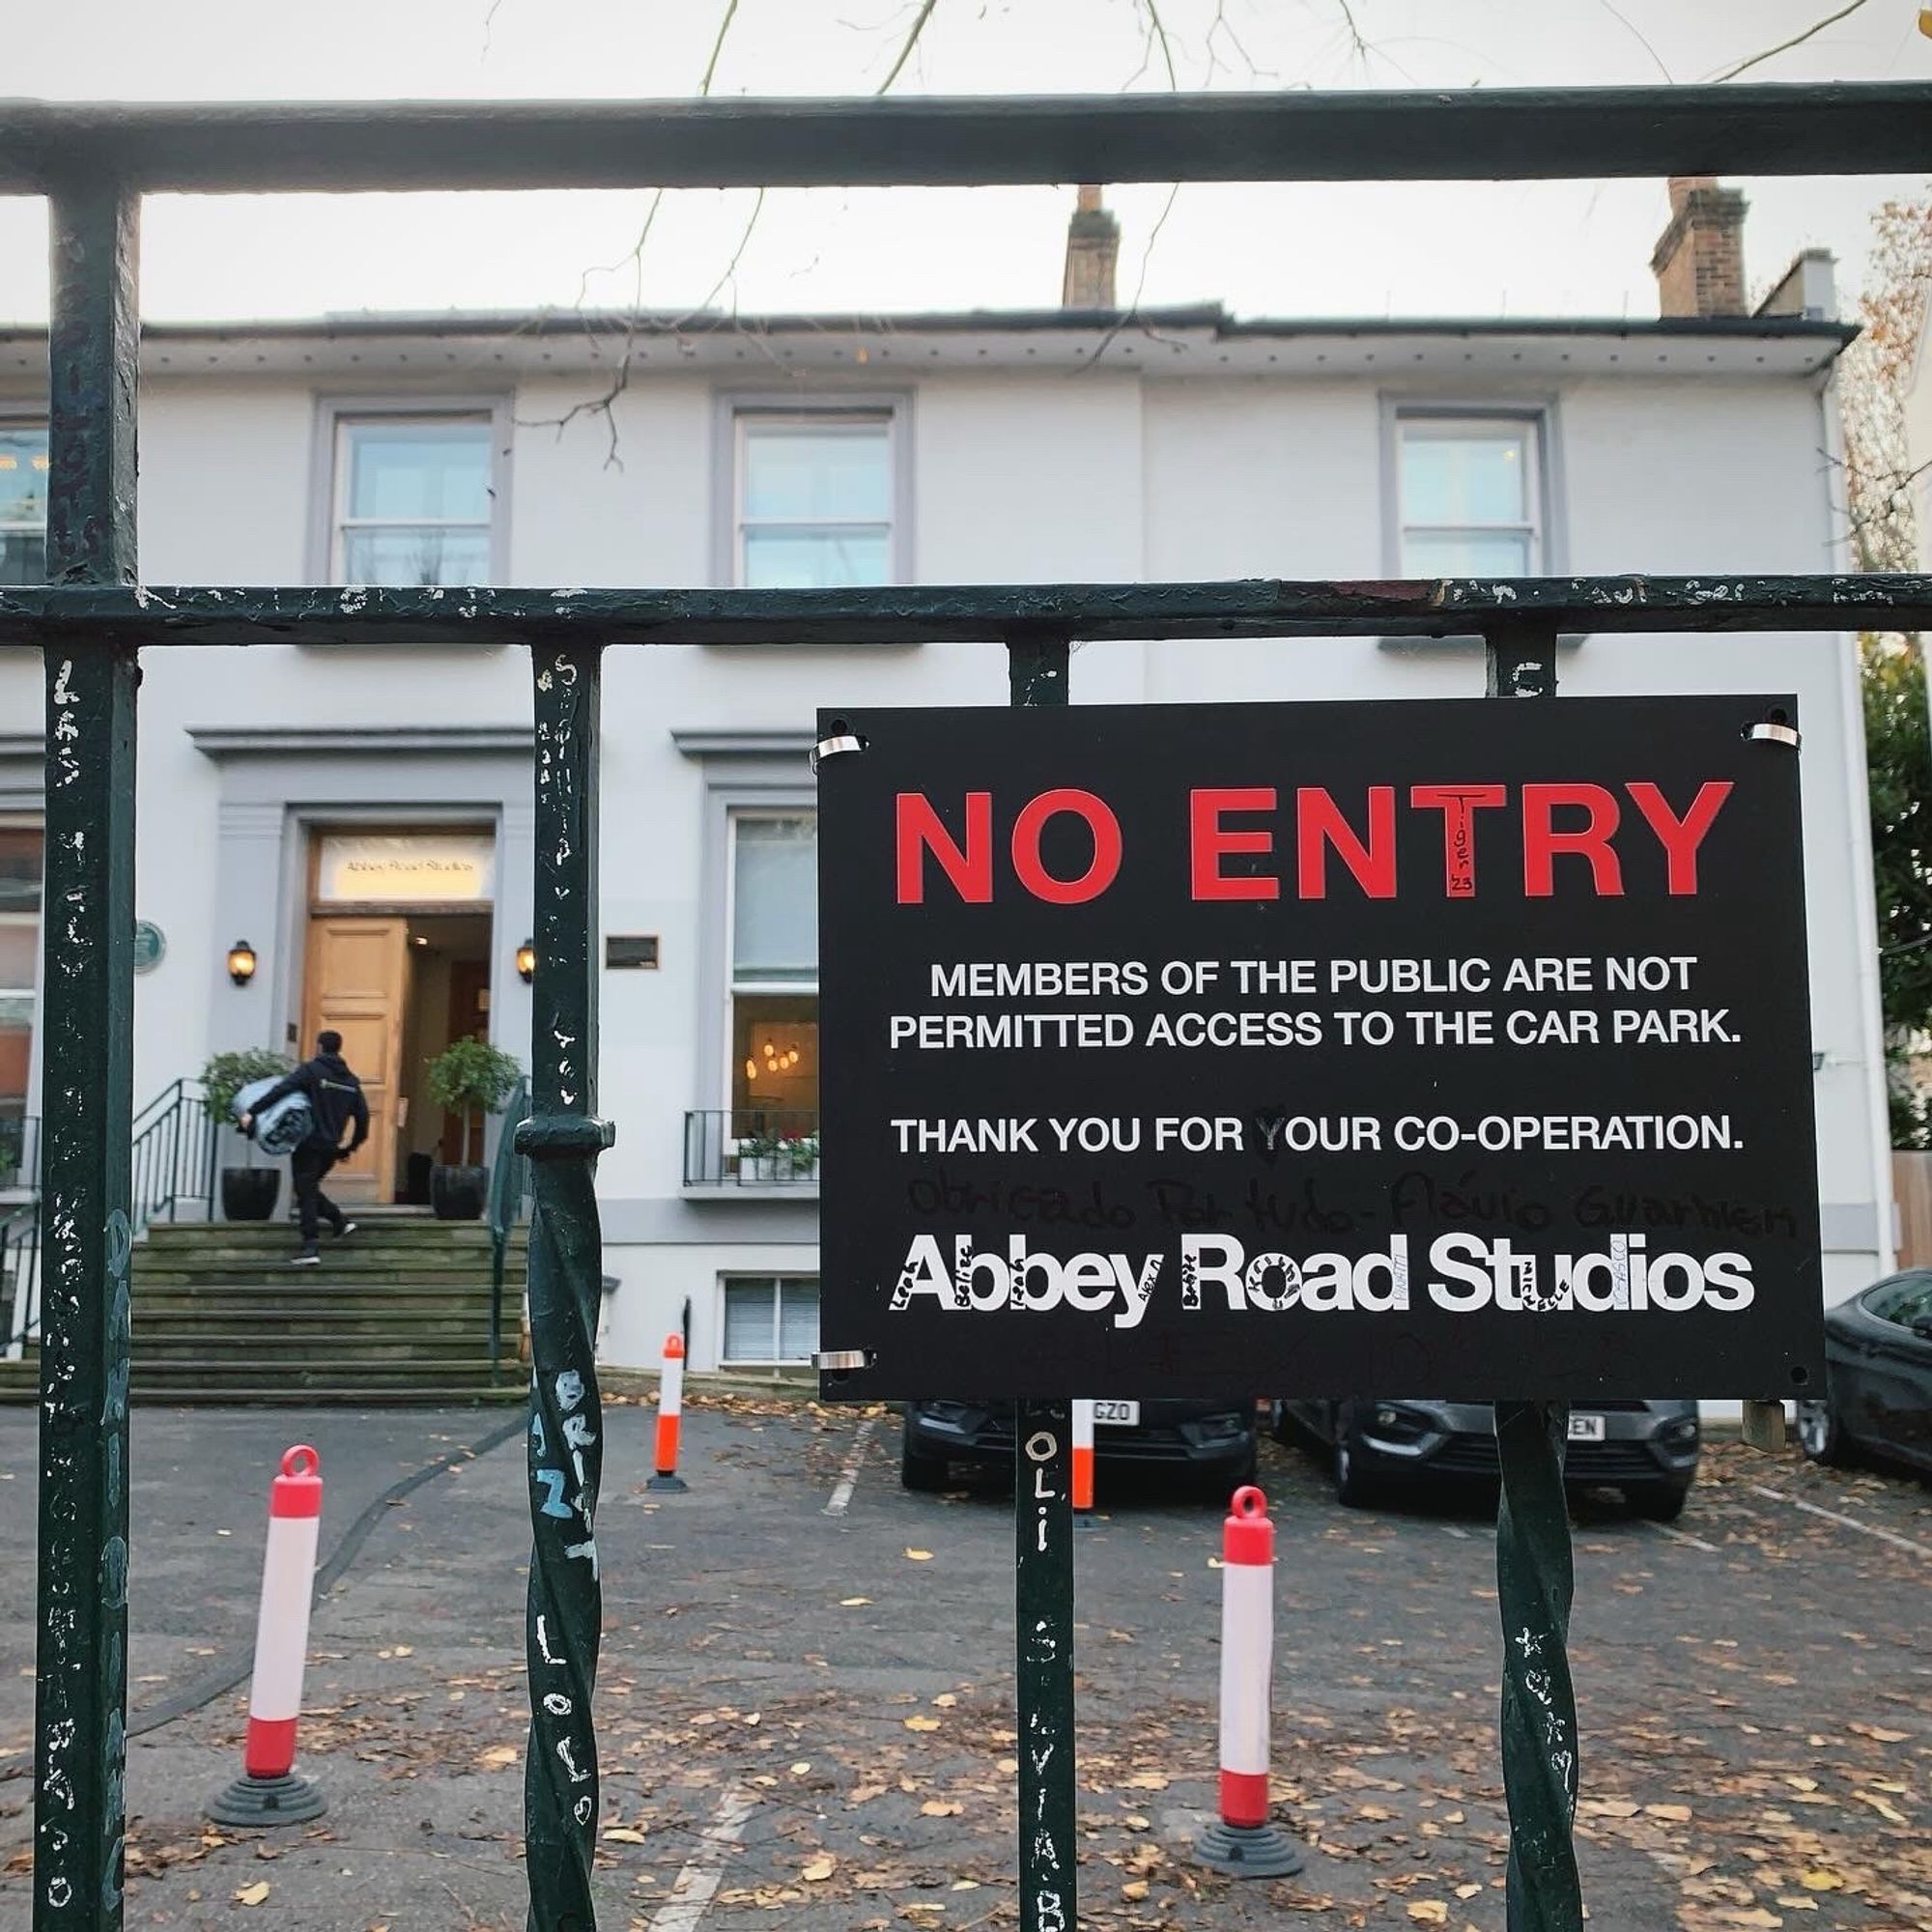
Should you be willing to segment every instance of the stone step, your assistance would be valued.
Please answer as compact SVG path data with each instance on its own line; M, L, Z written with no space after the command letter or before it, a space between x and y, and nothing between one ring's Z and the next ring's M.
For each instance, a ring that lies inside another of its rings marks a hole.
M480 1264L445 1266L375 1260L349 1264L336 1257L323 1257L316 1265L298 1267L286 1261L228 1261L156 1267L137 1264L130 1275L132 1290L237 1286L298 1294L308 1285L361 1285L379 1287L384 1283L459 1291L469 1285L488 1286L495 1276L486 1257ZM523 1284L527 1270L505 1266L503 1279Z
M295 1221L284 1219L262 1223L153 1223L144 1231L138 1249L161 1249L229 1247L244 1252L278 1246L296 1237ZM358 1220L356 1233L348 1238L349 1244L415 1249L427 1248L490 1249L494 1239L486 1223L390 1223ZM527 1243L527 1226L519 1226L506 1238L506 1246L523 1249ZM335 1238L325 1231L324 1239Z
M429 1364L468 1363L488 1369L488 1326L472 1334L432 1333L380 1336L332 1334L325 1338L210 1330L158 1336L135 1330L130 1343L134 1377L178 1365L199 1366L217 1359L227 1367L266 1373L270 1366L304 1365L320 1358L354 1361L358 1376L373 1368L403 1362Z

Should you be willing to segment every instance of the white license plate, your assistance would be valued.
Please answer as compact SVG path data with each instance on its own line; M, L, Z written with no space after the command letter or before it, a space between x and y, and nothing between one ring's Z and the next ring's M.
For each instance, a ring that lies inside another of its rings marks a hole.
M1569 1440L1598 1442L1605 1440L1605 1419L1602 1414L1582 1413L1573 1413L1569 1419L1568 1434Z
M1094 1418L1096 1425L1137 1426L1140 1419L1140 1404L1135 1401L1106 1401L1096 1400L1094 1404Z

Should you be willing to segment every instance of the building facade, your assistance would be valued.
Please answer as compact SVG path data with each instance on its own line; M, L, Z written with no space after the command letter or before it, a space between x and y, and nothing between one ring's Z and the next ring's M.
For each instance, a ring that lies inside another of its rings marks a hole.
M151 327L144 346L140 557L148 583L799 584L1777 571L1837 567L1832 370L1847 335L1832 318L1826 264L1807 257L1756 315L1684 313L1646 323L1242 322L1209 306L1123 317L1112 310L1112 221L1090 194L1075 218L1066 292L1089 305L1025 313L632 322L578 316L357 316L310 325ZM155 928L136 986L136 1102L230 1047L297 1048L334 1024L369 1088L377 1128L341 1192L373 1202L416 1198L429 1161L480 1153L477 1130L428 1103L422 1063L450 1038L481 1033L526 1059L531 1003L520 967L533 870L528 668L522 652L454 644L381 650L301 646L151 652L142 688L138 914ZM603 787L601 1107L619 1130L599 1170L611 1291L603 1346L611 1361L651 1363L666 1330L689 1322L693 1366L760 1369L806 1360L817 1335L816 1100L820 1073L813 785L806 757L817 706L1004 703L1005 655L992 645L625 650L607 664ZM1564 639L1558 676L1567 694L1794 690L1800 696L1827 1296L1840 1299L1889 1267L1893 1247L1860 709L1850 639L1757 635ZM1075 703L1476 696L1484 674L1475 639L1110 643L1075 651ZM48 1082L35 1037L42 685L37 654L0 652L0 1117L36 1114ZM45 336L0 331L0 582L38 579ZM1709 196L1675 203L1681 229Z

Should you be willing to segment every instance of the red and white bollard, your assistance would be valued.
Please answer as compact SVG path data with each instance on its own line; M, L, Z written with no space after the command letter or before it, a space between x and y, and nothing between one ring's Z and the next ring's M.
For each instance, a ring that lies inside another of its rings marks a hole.
M1076 1527L1091 1527L1094 1504L1094 1404L1093 1400L1074 1399L1071 1404L1070 1458L1070 1498Z
M1236 1876L1274 1877L1300 1872L1305 1861L1293 1839L1269 1821L1269 1744L1273 1622L1274 1533L1262 1490L1247 1485L1235 1492L1224 1526L1220 1685L1219 1820L1206 1827L1197 1840L1197 1854L1208 1865Z
M298 1444L285 1452L271 1489L242 1776L227 1787L209 1808L215 1822L251 1827L304 1822L322 1814L327 1805L319 1790L294 1771L324 1488L316 1450Z
M680 1433L685 1349L682 1336L675 1331L667 1336L663 1351L655 1442L654 1473L645 1487L652 1492L685 1492L689 1487L676 1473Z

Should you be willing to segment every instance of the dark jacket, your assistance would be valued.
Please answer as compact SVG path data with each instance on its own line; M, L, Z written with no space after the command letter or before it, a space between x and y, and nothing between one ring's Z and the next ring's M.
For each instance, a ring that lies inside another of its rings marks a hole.
M367 1140L370 1124L368 1107L359 1082L339 1054L320 1054L289 1074L256 1104L257 1112L293 1094L300 1093L309 1099L313 1123L304 1146L334 1151L341 1149L343 1128L353 1121L355 1131L348 1151L353 1152Z

